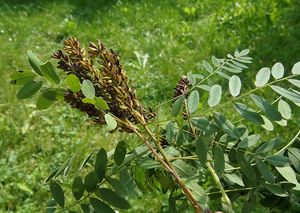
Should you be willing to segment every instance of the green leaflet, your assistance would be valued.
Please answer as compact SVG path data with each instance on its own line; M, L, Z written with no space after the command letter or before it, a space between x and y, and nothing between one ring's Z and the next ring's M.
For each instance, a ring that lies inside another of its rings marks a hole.
M240 134L239 133L235 127L223 114L215 112L214 115L214 119L217 125L223 129L223 131L231 137L236 139L239 138Z
M281 144L281 142L279 138L274 138L272 139L271 139L261 144L261 146L256 150L256 154L259 154L268 152L272 150L277 146Z
M257 158L256 159L256 166L259 171L264 178L264 179L270 183L274 184L275 182L275 178L274 176L267 165L261 160Z
M285 101L281 99L280 99L278 103L278 110L281 114L284 119L290 119L291 117L291 111L292 113L290 105Z
M219 176L217 177L222 177L223 174L225 169L225 162L223 149L219 146L217 145L215 146L214 147L213 152L214 162L214 166L216 173Z
M234 107L239 114L241 115L247 120L257 125L261 125L264 124L264 121L262 117L256 112L252 109L245 105L241 103L233 103Z
M205 60L203 60L203 65L204 69L210 73L214 70L213 69L211 65Z
M95 171L93 171L89 173L85 176L84 182L84 186L87 192L89 192L93 191L96 187L99 179Z
M281 63L277 62L278 63L275 63L272 67L271 71L272 75L275 79L279 79L283 77L284 75L284 67Z
M293 75L299 75L300 73L300 62L298 62L295 64L294 65L291 72L292 72Z
M75 93L80 91L81 89L80 81L78 77L77 76L73 74L69 74L66 78L66 82L71 91Z
M82 92L86 98L91 98L92 100L95 96L95 91L93 83L89 80L83 80L82 85L81 83L81 88Z
M83 194L85 189L84 184L81 177L80 176L76 176L73 181L72 186L72 192L75 199L78 200L82 197Z
M107 154L105 150L105 149L101 148L103 149L100 149L96 155L96 161L94 166L94 170L97 175L99 179L98 181L100 182L105 176L106 169L107 165Z
M29 81L33 81L34 80L36 76L37 75L30 71L20 71L13 73L11 76L11 78L10 83L16 85L23 85Z
M56 96L57 94L55 89L53 89L49 88L42 92L40 96L38 98L36 103L36 107L41 110L49 108L56 100Z
M100 188L94 192L100 198L112 205L118 208L123 209L128 209L131 207L127 200L126 200L119 195L115 192L108 188Z
M62 207L64 207L65 203L64 197L64 193L61 187L56 181L52 180L50 182L50 191L54 200Z
M295 147L290 147L288 150L288 155L293 165L298 172L300 172L300 149L299 149Z
M255 82L255 86L258 87L262 87L267 84L270 78L271 72L269 68L265 67L265 68L260 69L256 76Z
M107 124L108 130L110 131L114 130L117 126L117 123L113 116L112 116L109 114L105 114L104 117Z
M272 120L276 121L280 121L282 118L282 117L279 111L269 103L263 98L262 97L257 95L251 94L251 97L253 101L262 111L266 113L266 116Z
M113 209L103 202L96 198L91 197L90 200L90 202L92 206L96 212L97 213L115 213L115 211Z
M236 154L237 163L240 165L241 169L241 170L249 179L254 180L255 180L256 177L255 172L253 168L250 163L241 152L237 151Z
M60 79L56 71L56 69L54 65L49 61L41 65L41 72L44 77L49 81L52 83L57 84L61 83L60 82Z
M214 106L218 105L221 99L222 91L222 87L219 85L213 85L210 89L209 93L208 104L210 107L214 107Z
M27 50L27 55L29 63L32 68L35 72L41 76L42 76L41 69L42 62L41 61L33 52L29 50L28 52Z
M208 150L207 146L205 142L198 138L195 143L195 145L196 153L200 162L203 167L206 165L207 158L207 154Z
M187 100L188 108L189 112L191 113L195 112L198 108L199 100L199 95L198 91L194 90L195 91L192 91L190 95L189 95Z
M279 86L276 86L274 85L270 87L275 91L275 92L284 97L295 103L300 103L300 95L294 92L289 91Z
M166 141L169 143L167 144L172 144L175 134L174 126L172 122L169 122L166 127Z
M117 165L121 165L123 163L127 150L125 141L120 141L117 145L115 149L114 156L114 160Z
M18 99L25 99L30 97L39 91L43 84L43 82L41 81L29 81L18 91L17 96Z
M239 77L235 75L233 75L229 80L229 89L230 93L233 97L237 97L240 93L242 84L241 85L241 81Z
M180 113L182 109L184 102L185 98L186 97L182 96L180 97L173 103L171 112L174 117L178 116Z
M277 167L283 167L289 165L290 161L290 159L288 157L280 155L275 155L273 156L267 157L266 160L273 165Z

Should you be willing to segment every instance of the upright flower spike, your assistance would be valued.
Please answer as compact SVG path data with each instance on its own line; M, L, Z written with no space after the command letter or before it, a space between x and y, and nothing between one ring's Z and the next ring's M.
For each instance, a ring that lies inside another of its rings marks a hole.
M90 43L88 53L84 49L80 47L80 43L74 38L71 38L65 41L63 51L59 50L51 56L58 60L58 68L62 69L69 74L73 74L77 76L81 82L84 80L90 80L93 84L95 91L97 97L102 97L107 103L109 107L109 112L118 118L118 126L120 130L130 132L131 130L125 125L128 121L138 123L142 120L146 122L154 115L144 110L137 97L135 92L128 84L128 78L124 69L116 52L112 50L107 49L102 42L97 41L98 44ZM98 109L92 104L82 102L83 95L81 91L76 93L70 91L65 95L65 99L72 107L77 108L92 117L101 125L105 124L104 116L106 112Z

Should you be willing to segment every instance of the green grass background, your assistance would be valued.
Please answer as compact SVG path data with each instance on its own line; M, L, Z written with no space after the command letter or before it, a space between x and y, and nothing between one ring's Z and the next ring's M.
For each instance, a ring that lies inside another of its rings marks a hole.
M123 0L119 1L73 0L66 1L60 0L47 1L43 0L0 0L0 72L1 76L0 93L0 212L44 212L49 196L48 189L43 185L43 181L51 171L64 162L72 154L76 155L74 164L79 164L86 155L94 148L104 147L108 150L114 147L117 140L124 135L108 134L91 124L84 115L62 104L58 104L45 111L35 111L34 99L23 101L16 101L17 88L9 84L9 77L14 71L29 69L25 52L30 49L36 53L44 60L50 59L50 55L62 46L62 41L70 36L77 37L83 45L100 38L106 45L118 52L131 80L131 85L135 87L141 100L148 106L154 106L172 96L173 89L180 76L189 72L200 73L204 72L201 65L203 59L208 59L213 55L222 57L236 49L250 48L254 63L241 78L248 81L247 87L251 87L256 71L263 66L271 66L274 62L281 61L288 71L294 63L300 60L300 2L296 0L240 0L236 1L218 0ZM147 207L149 212L156 212L162 203L148 194L145 199L136 202L133 212L143 211ZM286 135L283 130L277 134ZM295 128L300 128L295 124Z

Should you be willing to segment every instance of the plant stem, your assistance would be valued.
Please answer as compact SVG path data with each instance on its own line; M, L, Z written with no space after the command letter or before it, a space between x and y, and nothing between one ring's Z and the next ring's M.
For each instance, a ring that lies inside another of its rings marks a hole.
M138 130L139 129L135 128L128 120L128 124L132 127L132 129L141 139L148 147L153 154L166 170L173 176L175 180L178 184L193 207L195 212L198 213L202 213L204 212L200 205L198 203L191 191L186 186L177 173L172 164L168 158L160 143L147 126L147 124L141 116L138 113L132 112L135 113L135 117L139 123L143 126L147 133L154 142L158 150L162 156L162 158L151 145Z
M214 180L217 185L217 186L219 189L225 202L229 207L233 207L232 206L231 202L224 189L222 185L218 176L215 171L212 167L209 161L206 164L207 167L209 172L210 172Z
M299 130L292 140L285 146L273 155L278 155L279 154L289 147L289 146L293 144L296 139L297 139L300 134L300 130Z

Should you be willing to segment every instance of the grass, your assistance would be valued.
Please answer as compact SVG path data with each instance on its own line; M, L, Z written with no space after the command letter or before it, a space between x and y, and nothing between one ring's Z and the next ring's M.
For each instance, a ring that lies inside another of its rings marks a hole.
M82 114L62 105L58 104L45 111L36 111L32 100L21 102L16 100L17 89L9 84L9 76L17 70L28 69L25 53L30 49L37 53L43 60L48 60L53 52L62 46L63 39L73 35L86 44L100 38L105 44L118 52L131 80L131 84L136 88L139 96L147 106L153 106L171 97L173 88L180 76L188 72L202 73L201 61L213 55L220 57L236 49L250 48L255 62L243 79L251 78L261 66L270 66L276 61L281 61L289 69L299 59L300 43L297 39L300 37L299 16L300 3L295 0L274 0L258 1L242 0L238 1L212 0L198 1L194 0L144 1L93 1L89 0L59 1L36 1L4 0L0 6L0 71L2 78L0 90L0 212L39 212L44 210L49 197L48 189L42 184L47 175L66 160L71 155L76 155L74 165L79 165L83 158L94 148L104 147L108 150L114 146L116 142L122 135L107 134L90 123ZM151 203L148 197L149 212L158 211ZM143 206L135 205L135 212L143 211ZM277 134L285 134L283 130Z

